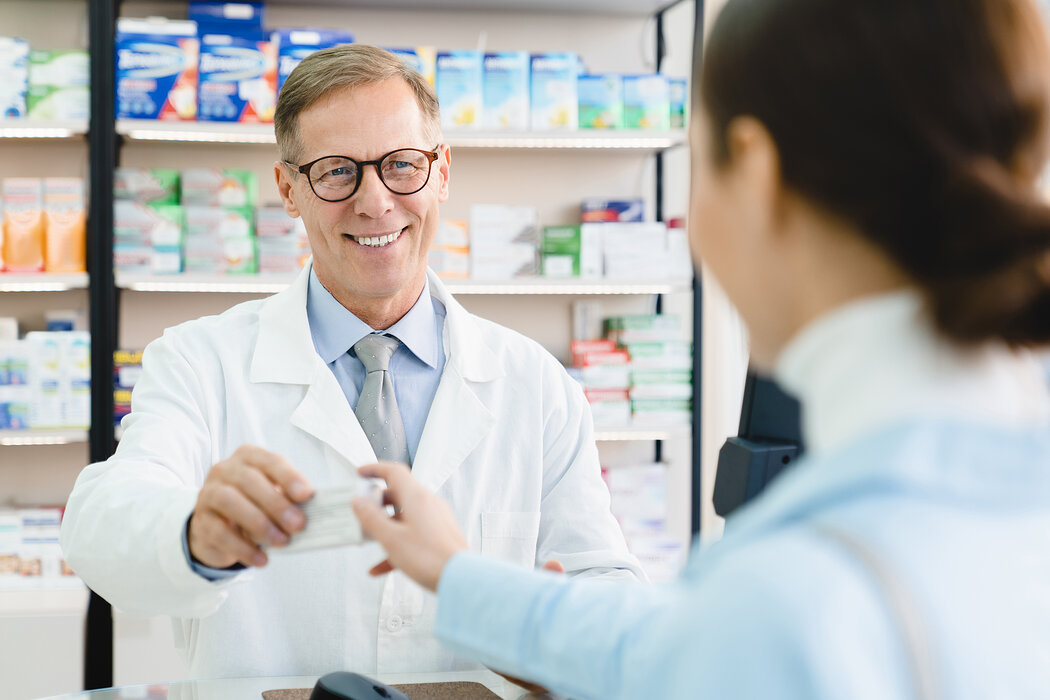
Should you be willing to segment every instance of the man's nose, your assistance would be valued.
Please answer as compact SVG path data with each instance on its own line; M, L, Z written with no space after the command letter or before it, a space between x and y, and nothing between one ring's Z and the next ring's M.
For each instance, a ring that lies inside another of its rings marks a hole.
M393 207L393 194L382 181L379 175L378 165L369 164L364 167L361 176L361 183L353 199L356 212L362 215L377 218L390 211Z

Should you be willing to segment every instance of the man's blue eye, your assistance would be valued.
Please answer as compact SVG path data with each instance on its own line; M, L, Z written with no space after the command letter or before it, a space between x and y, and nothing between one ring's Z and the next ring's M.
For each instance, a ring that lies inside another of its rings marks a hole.
M401 168L410 167L410 163L406 161L393 161L394 166L397 168Z

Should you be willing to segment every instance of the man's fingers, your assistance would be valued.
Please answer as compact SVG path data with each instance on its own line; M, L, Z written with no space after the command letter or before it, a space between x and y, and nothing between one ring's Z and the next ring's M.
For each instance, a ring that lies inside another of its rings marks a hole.
M264 473L272 482L278 485L291 500L297 503L301 503L309 499L313 494L313 490L304 476L299 472L282 456L259 447L248 445L242 445L235 452L233 456Z
M215 513L197 511L191 516L188 539L191 555L202 564L216 568L225 568L239 562L247 566L264 566L267 562L267 557L258 546L247 540L237 528Z
M287 537L282 539L279 535L285 533L291 535L301 530L306 522L301 510L270 482L266 476L257 469L241 469L236 478L236 485L258 508L264 512L271 522L279 527L283 533L270 533L267 544L279 545L287 543Z
M363 466L357 470L360 475L366 477L381 478L386 481L389 491L392 491L395 497L401 493L405 484L413 481L410 470L406 465L392 462L381 462Z
M393 571L394 567L390 564L389 560L384 560L370 569L369 574L374 577L384 575Z
M544 570L551 571L557 573L564 573L565 571L564 566L557 560L549 560L540 567Z
M234 485L222 484L203 490L199 502L206 510L212 510L219 516L229 521L231 525L242 530L253 544L268 544L279 545L288 543L288 536L278 528L262 510Z

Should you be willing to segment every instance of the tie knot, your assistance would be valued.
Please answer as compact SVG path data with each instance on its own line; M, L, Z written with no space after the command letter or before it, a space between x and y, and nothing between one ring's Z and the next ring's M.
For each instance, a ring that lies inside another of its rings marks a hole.
M401 342L393 336L370 333L353 345L353 349L356 355L363 364L367 373L378 371L387 371L390 359Z

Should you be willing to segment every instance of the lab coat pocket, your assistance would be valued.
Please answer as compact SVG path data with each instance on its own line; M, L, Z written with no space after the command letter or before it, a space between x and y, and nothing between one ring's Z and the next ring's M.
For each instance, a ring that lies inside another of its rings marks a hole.
M481 516L482 554L491 557L521 564L530 567L534 566L540 522L540 512L482 512Z

